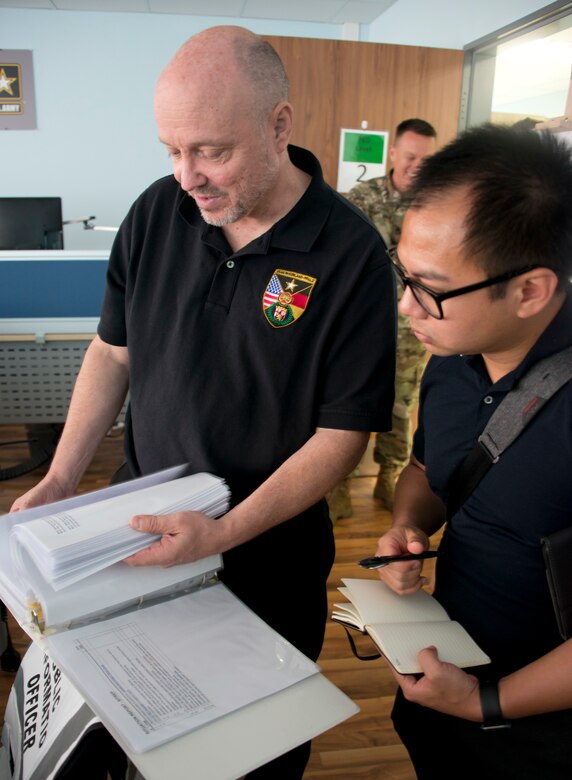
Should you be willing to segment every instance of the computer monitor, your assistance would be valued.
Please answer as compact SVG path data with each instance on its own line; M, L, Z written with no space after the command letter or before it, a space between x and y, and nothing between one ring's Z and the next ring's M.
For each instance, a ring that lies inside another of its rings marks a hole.
M62 199L58 197L2 197L0 201L0 250L58 250L63 249Z

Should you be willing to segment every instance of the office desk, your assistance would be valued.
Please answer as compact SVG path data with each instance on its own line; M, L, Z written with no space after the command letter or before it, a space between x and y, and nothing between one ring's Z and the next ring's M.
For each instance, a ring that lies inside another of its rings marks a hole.
M0 424L64 423L73 386L86 350L96 332L105 284L108 252L64 251L0 252Z

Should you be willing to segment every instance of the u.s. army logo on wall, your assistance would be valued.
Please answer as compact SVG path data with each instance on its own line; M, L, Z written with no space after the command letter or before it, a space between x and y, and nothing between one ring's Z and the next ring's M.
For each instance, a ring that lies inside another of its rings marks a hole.
M36 129L35 99L33 73L32 50L10 50L2 49L0 53L0 130L11 130Z
M263 310L266 318L273 327L284 327L293 323L301 317L307 307L310 296L316 281L313 277L281 269L276 269L265 290L263 297Z

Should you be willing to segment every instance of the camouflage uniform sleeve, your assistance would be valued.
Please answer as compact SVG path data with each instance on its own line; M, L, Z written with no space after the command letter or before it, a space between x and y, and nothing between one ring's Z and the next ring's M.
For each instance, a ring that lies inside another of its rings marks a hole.
M371 198L369 182L365 182L356 185L344 196L356 206L362 210L366 215L370 216L368 205L371 201Z
M396 206L390 193L385 177L380 177L358 184L350 191L346 197L366 214L374 223L388 247L392 244L393 224L393 217Z

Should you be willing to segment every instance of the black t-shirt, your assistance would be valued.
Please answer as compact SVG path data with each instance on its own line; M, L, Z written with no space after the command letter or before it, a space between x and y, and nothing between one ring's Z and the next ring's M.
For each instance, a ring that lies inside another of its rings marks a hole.
M550 651L561 642L550 598L540 544L541 537L572 524L572 486L569 467L572 462L572 382L568 383L544 406L524 431L495 463L445 529L441 546L443 556L438 561L435 595L453 619L458 620L492 658L502 674L515 670ZM480 356L431 357L421 387L419 426L414 439L414 454L425 466L431 487L446 503L449 479L470 450L502 399L532 364L572 343L572 301L570 297L518 368L492 385Z
M317 426L360 431L386 430L391 424L395 338L395 301L393 281L382 238L366 217L324 183L318 161L306 150L288 147L293 163L313 176L309 188L292 210L267 232L234 254L220 229L204 223L195 205L171 175L153 184L133 205L119 232L110 257L107 288L98 332L104 342L129 347L131 403L127 429L127 457L134 474L147 473L188 461L194 471L208 470L228 480L235 502L246 496L310 438Z

